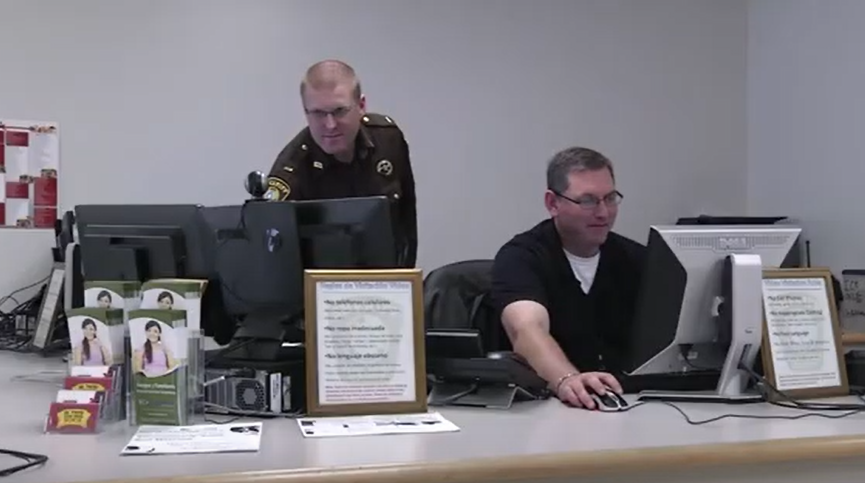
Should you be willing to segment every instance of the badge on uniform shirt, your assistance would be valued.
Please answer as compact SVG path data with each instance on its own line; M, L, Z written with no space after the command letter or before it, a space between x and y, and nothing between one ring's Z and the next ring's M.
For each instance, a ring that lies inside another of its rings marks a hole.
M390 176L393 171L393 166L391 162L386 159L382 159L376 164L376 169L378 173L384 176Z
M273 201L283 201L287 199L291 193L291 189L287 182L277 177L268 177L268 189L264 196L265 199Z

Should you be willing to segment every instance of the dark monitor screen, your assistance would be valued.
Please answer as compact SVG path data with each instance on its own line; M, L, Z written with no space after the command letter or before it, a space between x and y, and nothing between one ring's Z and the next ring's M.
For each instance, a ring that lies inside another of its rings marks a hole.
M305 268L320 269L368 269L397 268L398 262L395 237L391 221L390 204L387 198L382 196L352 198L296 201L295 205L302 253Z
M297 315L303 308L303 266L301 261L294 205L290 202L251 202L244 205L207 207L202 210L206 241L203 245L205 258L214 271L211 277L221 289L226 312L233 316L245 316L255 311L264 310L282 311L289 315Z
M243 205L208 207L202 210L203 246L204 258L213 271L209 277L211 294L219 299L219 316L212 317L207 326L219 343L230 343L234 348L223 358L250 360L275 360L280 352L282 343L297 338L297 322L303 314L303 275L294 205L290 202L251 201Z
M75 210L82 261L82 270L85 280L135 280L143 282L153 278L199 277L205 269L197 244L199 243L198 216L201 207L197 205L78 205Z

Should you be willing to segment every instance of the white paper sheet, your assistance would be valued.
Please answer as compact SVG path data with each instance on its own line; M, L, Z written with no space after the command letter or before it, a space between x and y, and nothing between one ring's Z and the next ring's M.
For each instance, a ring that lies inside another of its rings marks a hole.
M141 426L130 441L121 452L121 455L146 455L233 452L255 452L259 451L263 423L259 422L243 423L183 426Z
M416 384L414 340L412 329L413 320L412 283L403 281L329 282L322 281L315 284L316 298L318 401L321 406L349 404L411 402L416 398Z
M59 169L59 139L55 132L33 132L30 137L30 143L28 157L28 172L31 176L38 177L42 175L44 171L52 170L56 173Z
M459 428L436 412L396 415L310 418L298 418L298 424L302 434L307 438L397 434L426 433L454 432L459 431Z
M14 182L21 180L21 178L29 175L29 167L28 158L29 148L25 146L7 146L5 148L5 172L9 180Z
M839 365L832 318L827 293L826 281L818 275L811 278L764 278L762 288L767 330L773 361L775 379L773 383L778 390L785 391L794 389L834 387L841 385L841 369Z

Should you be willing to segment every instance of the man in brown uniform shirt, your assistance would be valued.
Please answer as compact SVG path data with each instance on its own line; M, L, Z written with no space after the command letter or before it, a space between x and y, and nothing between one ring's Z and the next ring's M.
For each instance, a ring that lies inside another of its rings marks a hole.
M327 60L318 63L309 68L300 86L301 97L308 124L279 154L269 174L267 198L275 200L300 200L342 198L383 195L389 198L396 239L398 265L402 267L415 267L417 251L417 223L415 187L408 146L403 133L392 118L385 115L366 112L360 82L352 68L341 61Z

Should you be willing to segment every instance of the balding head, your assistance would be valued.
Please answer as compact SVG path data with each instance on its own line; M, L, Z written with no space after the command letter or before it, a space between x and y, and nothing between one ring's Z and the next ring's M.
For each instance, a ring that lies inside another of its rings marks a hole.
M365 100L361 92L360 82L353 68L343 62L336 60L325 60L315 64L308 69L300 85L301 97L311 134L318 145L326 152L345 162L351 161L354 153L355 140L360 128L362 118L365 113Z
M301 97L305 105L305 94L307 89L318 90L333 90L342 85L347 84L351 86L352 95L355 101L360 101L362 94L360 81L352 67L344 62L337 60L324 60L310 66L300 84L300 91Z

